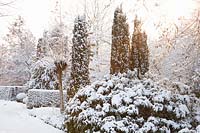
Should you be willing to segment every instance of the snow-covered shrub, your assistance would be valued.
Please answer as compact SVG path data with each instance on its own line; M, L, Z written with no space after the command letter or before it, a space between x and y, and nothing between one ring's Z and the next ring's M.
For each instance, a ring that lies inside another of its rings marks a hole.
M191 83L193 88L193 92L196 96L200 98L200 68L198 69L196 69L194 75L192 77L192 83Z
M23 102L23 98L24 99L28 96L24 93L19 93L18 95L17 93L16 100L19 102Z
M22 102L25 104L29 103L28 102L28 97L25 97Z
M51 107L51 106L55 107L59 107L60 103L60 95L59 90L49 90L35 89L31 89L28 91L28 95L27 108L39 107L43 106L41 107ZM64 99L66 99L66 91L64 91Z
M169 91L166 87L162 87L157 84L150 79L142 79L140 80L135 77L137 77L135 72L129 72L126 74L120 74L116 76L109 76L105 77L103 81L97 81L86 87L79 90L75 96L67 103L66 108L66 116L65 127L68 133L72 133L81 131L85 132L89 131L94 132L100 131L101 132L110 132L114 133L121 132L125 133L126 132L176 132L182 129L186 128L191 129L195 129L199 122L196 122L193 118L192 111L193 109L190 103L194 98L188 95L183 95Z
M158 84L163 87L167 87L167 89L173 92L183 94L183 95L186 94L191 94L192 92L192 91L191 87L185 84L180 82L176 82L172 81L167 78L163 78L165 79L159 79L161 80L157 81Z
M46 57L42 59L37 61L32 67L31 74L31 78L29 82L29 88L32 89L44 89L53 90L58 89L58 86L56 72L54 63L53 59Z

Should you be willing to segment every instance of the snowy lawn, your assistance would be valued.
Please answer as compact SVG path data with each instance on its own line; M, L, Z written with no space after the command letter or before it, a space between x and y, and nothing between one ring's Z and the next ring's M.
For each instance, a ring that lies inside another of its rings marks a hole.
M60 109L59 108L49 107L42 107L40 108L35 108L31 109L29 115L30 115L39 119L40 119L46 123L53 126L54 127L58 128L59 129L63 129L64 115L63 116L60 112Z
M0 133L63 133L63 131L57 129L49 125L44 123L42 120L32 117L29 115L30 111L26 109L26 105L19 103L15 102L7 101L0 100Z

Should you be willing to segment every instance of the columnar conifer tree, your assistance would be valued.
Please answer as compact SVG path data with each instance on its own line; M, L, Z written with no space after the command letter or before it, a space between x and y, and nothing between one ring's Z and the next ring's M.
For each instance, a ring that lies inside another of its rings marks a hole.
M136 70L138 70L140 74L144 75L149 69L149 52L147 44L147 36L145 32L142 33L141 28L141 20L140 22L137 18L137 16L134 21L134 31L132 36L132 40L130 54L130 70L138 69Z
M73 36L72 57L71 76L70 87L68 91L67 90L68 96L68 98L72 98L77 91L81 86L87 86L85 85L89 84L89 47L87 39L88 35L87 26L86 20L84 16L78 16L75 20L74 28L73 32Z
M140 53L140 70L142 75L144 75L149 69L149 50L147 44L147 36L145 32L143 32L142 35L142 46L140 50L139 49Z
M130 63L129 61L130 65L130 70L139 69L140 64L139 61L139 43L141 46L142 38L141 33L140 22L136 19L135 18L134 25L134 31L132 37L131 47L130 54Z
M129 67L129 50L130 46L129 31L129 26L127 22L126 21L127 19L125 14L123 13L122 8L122 7L115 9L113 24L112 29L112 39L111 56L111 63L110 72L111 74L120 73L118 72L122 73L127 71Z

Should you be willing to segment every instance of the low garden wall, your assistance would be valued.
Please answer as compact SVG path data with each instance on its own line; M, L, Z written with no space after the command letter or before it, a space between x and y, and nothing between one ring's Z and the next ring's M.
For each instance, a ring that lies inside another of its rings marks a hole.
M0 86L0 100L16 100L16 98L17 94L22 93L26 93L28 89L28 87L24 86Z

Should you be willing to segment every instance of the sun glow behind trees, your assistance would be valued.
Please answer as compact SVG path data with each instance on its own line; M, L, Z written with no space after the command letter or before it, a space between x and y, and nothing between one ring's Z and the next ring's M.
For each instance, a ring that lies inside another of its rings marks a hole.
M199 10L198 9L198 0L141 0L134 5L132 6L137 6L138 8L130 10L127 13L131 15L133 13L137 15L142 19L143 23L143 24L142 28L147 31L147 34L153 39L157 39L161 36L162 36L163 29L166 28L170 29L171 28L175 25L179 26L182 22L191 19L195 14L196 16L195 11ZM125 7L129 8L130 2L127 5L124 1Z
M196 8L196 5L194 0L165 0L163 3L164 6L163 7L164 12L169 19L173 20L177 21L176 20L181 18L182 17L186 18L190 18L194 9Z
M176 23L178 22L180 18L182 18L186 19L190 18L194 10L198 8L197 5L198 0L137 0L129 0L125 1L121 0L115 0L111 6L113 12L116 7L121 3L122 3L125 12L130 19L129 22L133 23L133 21L134 17L130 18L130 16L133 16L137 14L137 15L141 17L141 19L146 20L146 25L145 22L143 28L150 34L152 35L149 36L157 37L156 33L157 34L161 34L155 31L158 23L163 20L164 17L166 22L167 21L172 21ZM51 12L54 7L54 5L55 1L51 0L19 0L14 14L20 14L25 20L27 24L31 29L32 32L37 36L41 36L43 32L43 31L48 25L50 21L51 13ZM79 13L84 12L84 4L85 0L79 0L67 1L61 0L63 4L62 8L63 10L63 14L68 19L64 21L72 21L70 22L65 22L72 24L73 22L73 16L78 14ZM90 0L86 0L87 4L86 6L92 6ZM104 0L106 1L98 1L102 4L107 3L108 0ZM109 15L111 19L113 17L110 13L106 15ZM5 29L1 24L1 28ZM10 21L9 19L8 22Z
M160 43L160 38L169 39L173 38L177 31L176 32L177 28L180 32L189 24L196 14L194 11L198 10L199 0L125 0L98 0L97 6L95 6L93 0L75 0L71 1L67 0L62 0L62 16L64 16L63 21L66 25L68 29L66 33L70 41L72 37L72 30L74 18L77 14L84 14L84 7L88 8L87 20L94 20L97 22L93 24L100 25L95 32L95 28L90 33L94 35L97 41L97 38L104 39L104 41L106 36L106 47L107 48L111 46L107 44L111 44L111 28L113 16L114 9L121 4L123 8L124 12L127 16L128 20L127 21L130 26L130 33L132 33L134 24L133 23L136 14L140 18L143 23L142 25L142 29L145 30L148 35L148 44L152 50L152 55L158 53L160 49L156 49L155 45L158 41L163 47L169 45L165 42ZM52 21L52 11L55 6L55 0L17 0L19 6L16 9L16 14L20 14L24 18L27 25L36 37L41 37L44 29L48 29L51 25ZM102 16L95 20L95 14L94 12L98 7L100 11L96 12ZM4 29L8 27L2 25L4 24L0 25L1 32L4 32ZM109 8L108 11L103 11L106 6ZM112 1L112 3L109 7L108 5L109 1ZM105 14L106 18L107 19L103 19ZM161 48L162 51L166 49ZM165 34L167 37L165 38ZM167 32L164 31L167 30Z

